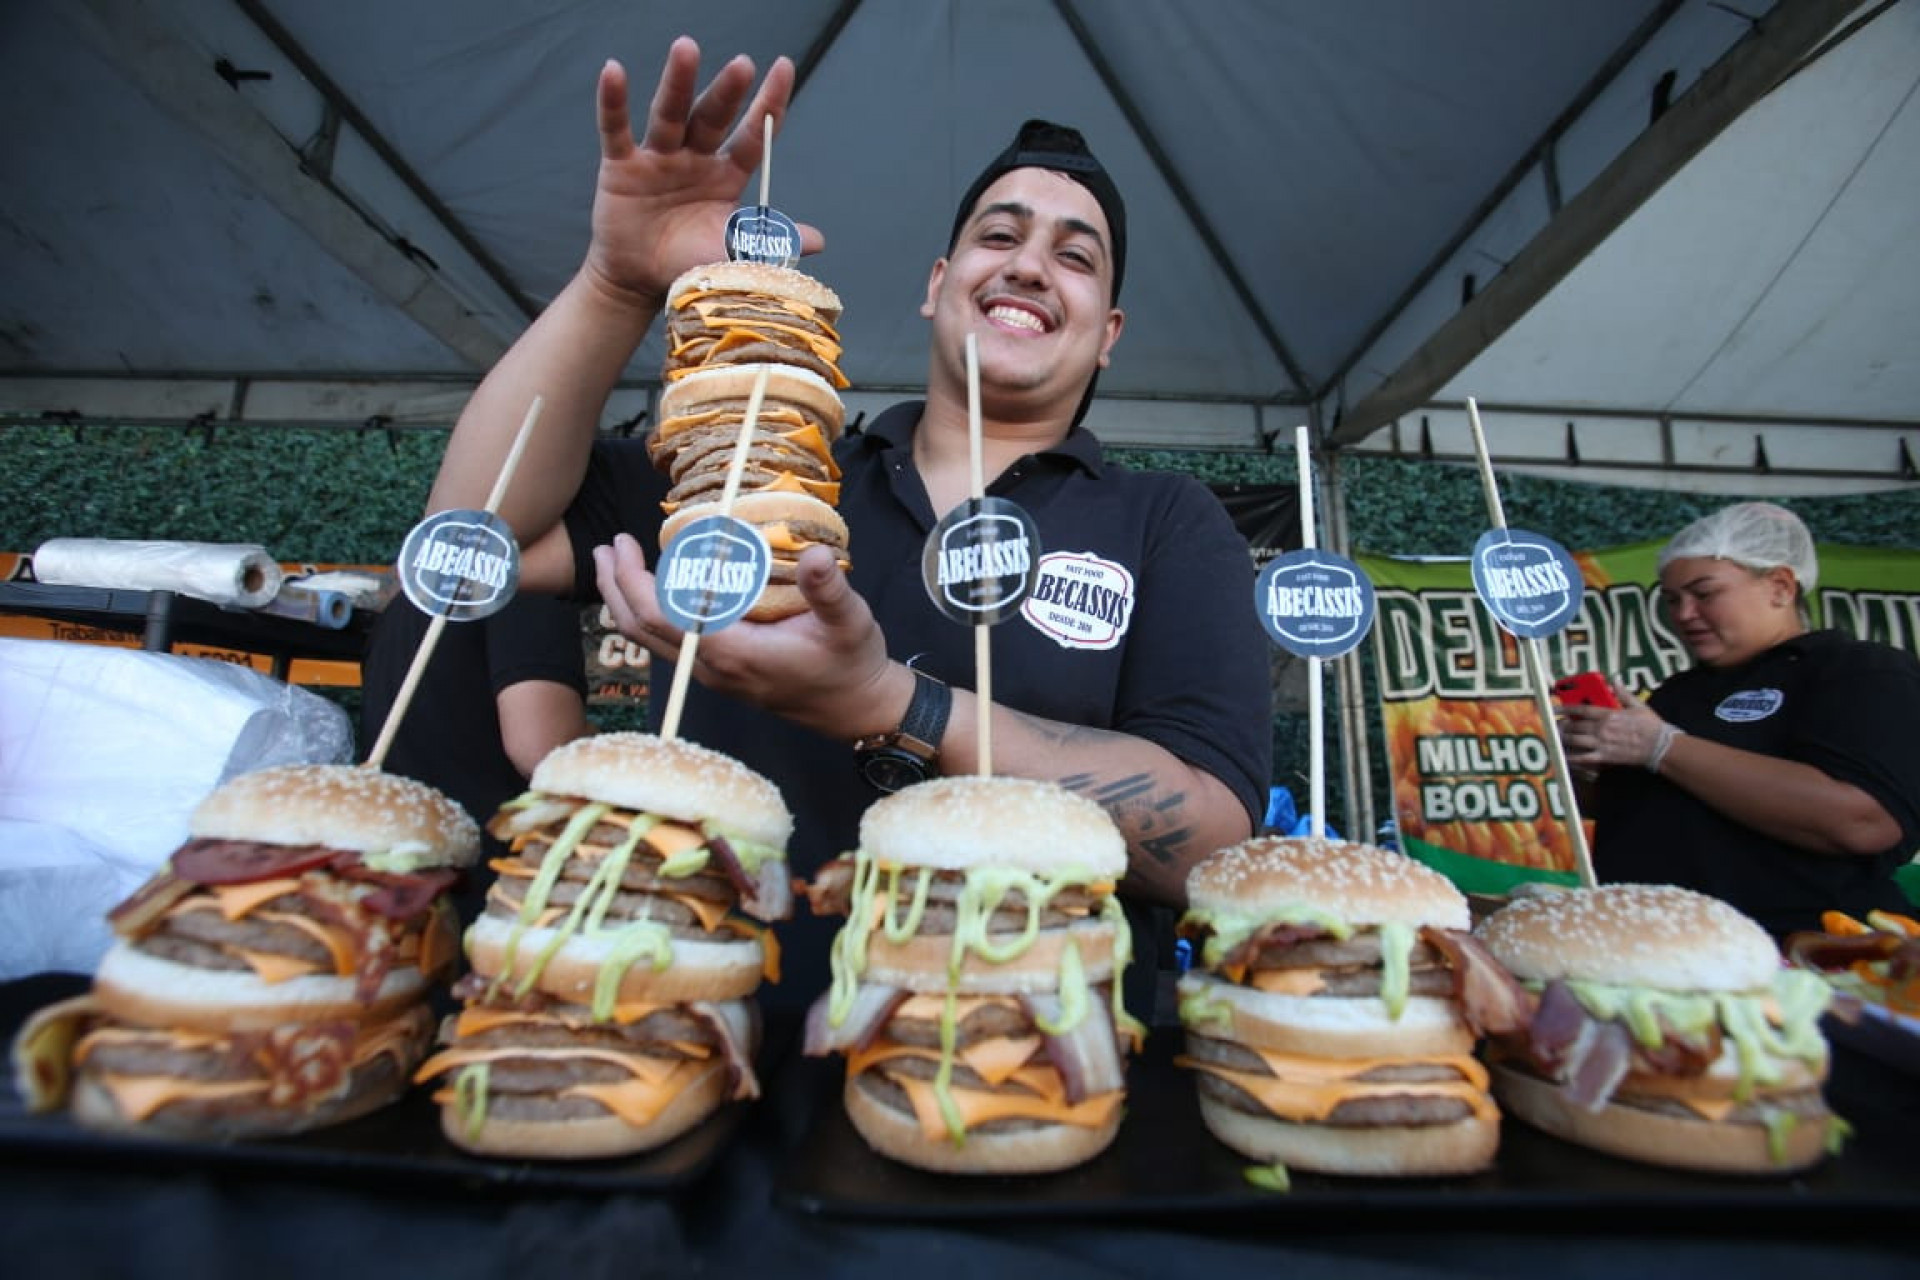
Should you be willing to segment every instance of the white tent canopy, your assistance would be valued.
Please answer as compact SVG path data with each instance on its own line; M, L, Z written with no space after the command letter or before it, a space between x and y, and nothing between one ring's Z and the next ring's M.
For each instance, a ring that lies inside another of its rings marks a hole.
M575 269L585 247L594 162L593 79L606 56L627 62L641 103L673 34L693 33L708 55L793 56L802 80L770 169L774 205L825 230L829 250L806 266L842 294L852 409L877 407L923 380L925 331L914 310L962 189L1028 115L1080 127L1128 196L1127 328L1092 421L1109 442L1174 447L1265 449L1308 421L1323 448L1466 456L1463 399L1478 399L1496 458L1612 481L1838 488L1910 483L1920 439L1920 0L1344 0L571 0L67 0L0 11L0 102L11 112L0 192L0 418L434 425L450 422L481 374ZM637 353L608 424L635 422L650 408L661 357L656 339Z

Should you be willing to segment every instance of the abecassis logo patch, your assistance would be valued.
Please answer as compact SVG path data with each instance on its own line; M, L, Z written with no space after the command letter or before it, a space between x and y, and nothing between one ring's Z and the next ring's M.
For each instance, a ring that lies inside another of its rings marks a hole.
M1022 616L1035 628L1066 648L1101 650L1114 648L1127 630L1135 598L1135 581L1126 567L1085 552L1052 551L1041 556L1035 584L1021 606Z
M1784 696L1779 689L1763 688L1738 692L1730 695L1717 706L1714 713L1717 718L1730 723L1745 723L1764 719L1778 711L1784 703Z

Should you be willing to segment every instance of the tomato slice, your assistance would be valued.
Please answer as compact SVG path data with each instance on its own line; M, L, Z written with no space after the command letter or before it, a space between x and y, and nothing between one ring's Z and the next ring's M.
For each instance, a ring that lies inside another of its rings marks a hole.
M171 863L175 874L198 883L209 885L246 883L294 874L323 865L333 858L337 851L320 845L293 846L204 837L191 840L174 853Z

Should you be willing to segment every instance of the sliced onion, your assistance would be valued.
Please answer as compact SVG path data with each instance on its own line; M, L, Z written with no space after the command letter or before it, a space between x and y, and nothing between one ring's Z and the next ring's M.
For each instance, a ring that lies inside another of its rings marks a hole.
M503 809L490 819L486 826L487 832L503 842L510 842L516 836L536 829L549 823L564 820L580 806L578 800L551 798L533 802L521 808Z
M830 1020L831 991L823 992L809 1008L804 1025L803 1052L805 1056L826 1056L837 1051L858 1051L867 1047L909 994L903 989L871 983L862 983L857 987L849 1012L837 1027Z
M1076 1104L1090 1097L1125 1088L1125 1069L1108 1001L1095 989L1088 990L1085 1011L1075 1024L1060 1034L1043 1034L1047 1055L1061 1075L1068 1103ZM1063 1010L1061 998L1053 993L1023 995L1021 999L1037 1026L1060 1026Z
M731 1095L733 1099L754 1099L760 1097L760 1090L747 1047L753 1038L750 1015L742 1001L717 1002L689 1002L687 1008L712 1028L720 1042L734 1085Z
M727 840L719 835L708 838L708 847L739 896L741 910L765 922L787 919L792 914L793 890L785 860L771 857L762 862L757 876L750 876Z

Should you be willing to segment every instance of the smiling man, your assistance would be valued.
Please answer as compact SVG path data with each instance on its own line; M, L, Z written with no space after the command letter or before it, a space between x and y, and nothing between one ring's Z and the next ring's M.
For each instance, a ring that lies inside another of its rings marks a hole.
M1209 490L1189 476L1132 472L1109 461L1083 419L1125 322L1118 300L1127 258L1126 212L1118 188L1075 130L1030 120L960 199L945 255L933 260L920 313L931 323L927 396L894 406L833 447L853 566L843 574L829 554L800 553L796 580L810 608L776 623L743 622L703 636L678 732L745 761L775 781L797 816L790 861L803 876L857 843L860 815L884 791L929 775L976 772L982 732L990 732L993 772L1056 781L1101 803L1127 838L1130 864L1121 892L1140 902L1179 904L1188 867L1211 851L1247 837L1264 811L1271 765L1269 648L1252 605L1253 568L1246 544ZM760 159L763 118L784 114L794 74L778 59L750 103L753 64L737 57L697 93L699 50L684 37L671 49L639 140L632 134L624 71L609 62L598 86L602 159L589 252L578 275L485 380L456 427L430 506L480 505L534 393L547 405L504 512L526 548L524 586L605 599L622 632L652 650L657 692L664 691L682 637L658 608L646 547L655 547L664 482L640 446L594 439L601 407L677 275L719 255L724 223ZM977 698L973 629L941 614L922 582L922 551L938 520L970 496L967 336L977 341L986 491L1020 505L1038 529L1037 587L1019 611L992 628L992 702ZM791 995L803 1001L824 986L831 919L785 925ZM817 251L823 237L803 225L802 245Z

